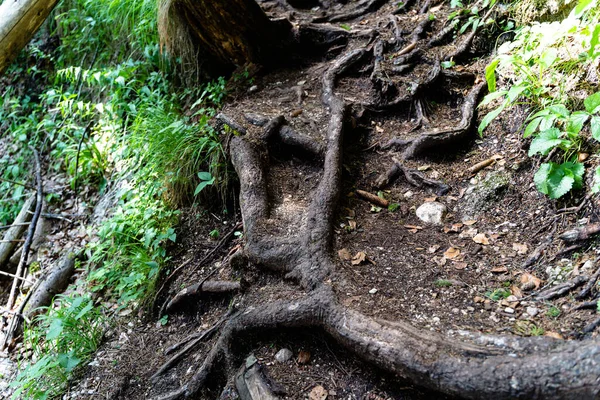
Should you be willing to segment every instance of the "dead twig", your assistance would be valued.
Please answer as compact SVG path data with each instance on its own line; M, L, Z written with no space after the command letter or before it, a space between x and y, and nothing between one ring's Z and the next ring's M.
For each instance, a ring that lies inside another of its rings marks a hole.
M485 168L495 163L499 156L495 156L480 162L470 167L467 171L469 175L473 175Z
M596 271L591 277L584 287L576 297L576 299L582 299L588 296L595 285L597 281L600 276L600 266ZM600 259L600 257L594 260L594 264L597 264Z
M31 224L28 222L24 222L26 223L16 223L16 224L0 226L0 229L9 229L13 227L20 226L27 226Z
M546 249L552 242L552 235L548 235L546 239L533 251L525 261L523 264L523 268L526 268L536 263L541 257Z
M15 276L20 278L23 274L24 269L29 255L29 251L32 243L36 227L42 210L43 198L43 191L40 161L38 151L32 148L35 164L35 171L37 184L36 203L35 211L28 229L27 236L23 248ZM15 279L14 278L6 308L11 310L15 301L17 291L20 281L19 279Z
M32 186L28 184L19 182L5 178L1 178L0 176L0 181L1 181L13 184L24 187L31 190L35 190L35 187Z
M197 265L202 265L216 253L226 242L230 240L234 233L243 227L242 223L238 223L231 231L227 233L215 247L204 257L200 261ZM195 259L196 257L194 256L182 264L173 271L165 280L158 291L157 291L153 301L154 305L155 304L160 295L172 278L182 269ZM196 272L197 267L194 267L190 273Z
M383 208L387 208L389 205L389 201L381 198L376 195L373 194L362 190L356 190L355 192L357 196L375 205Z
M0 271L0 275L11 277L15 279L16 279L20 280L29 284L34 284L34 282L27 279L23 277L20 277L14 274L9 273L4 271Z
M182 350L177 353L166 362L151 376L150 380L155 381L157 377L167 370L183 356L200 342L214 333L233 313L233 309L231 309L209 329L200 333L195 334L188 337L181 342L167 349L167 351L171 350L171 352L185 344Z
M560 239L566 242L573 242L578 241L585 240L598 233L600 233L600 223L595 223L593 224L589 224L582 227L573 229L568 231L566 231L559 236Z
M557 285L551 288L537 294L536 297L537 300L550 300L561 296L565 294L588 281L588 277L579 275L575 278L563 283Z

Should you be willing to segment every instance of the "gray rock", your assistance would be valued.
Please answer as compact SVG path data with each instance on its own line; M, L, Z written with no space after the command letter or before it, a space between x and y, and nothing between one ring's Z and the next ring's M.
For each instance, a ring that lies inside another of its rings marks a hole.
M419 219L426 223L439 225L443 223L443 219L447 212L447 208L444 204L437 202L428 202L423 204L416 210L416 214Z
M505 171L495 171L490 173L482 180L475 184L470 186L466 191L462 201L459 206L461 211L463 221L475 219L482 213L492 207L498 201L502 198L509 185L510 179L510 174Z
M275 358L279 363L283 363L287 361L291 358L293 354L292 351L286 348L282 349L276 353Z
M531 307L531 306L526 308L526 312L529 316L534 317L539 313L539 309L535 308L537 307Z

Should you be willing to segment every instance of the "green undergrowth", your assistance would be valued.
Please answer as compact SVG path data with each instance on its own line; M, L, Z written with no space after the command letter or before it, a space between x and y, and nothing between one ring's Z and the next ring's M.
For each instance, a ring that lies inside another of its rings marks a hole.
M597 72L600 59L600 22L600 5L595 0L579 0L565 19L551 22L534 22L517 30L514 39L500 46L497 56L486 69L486 77L490 93L485 97L480 106L495 104L495 108L484 117L479 127L480 133L505 110L518 105L526 105L530 111L524 126L523 136L531 139L528 155L532 157L541 156L543 161L533 179L538 190L553 199L560 198L572 190L585 188L586 166L584 162L591 153L590 162L596 164L600 138L600 95ZM589 189L595 192L600 191L600 167L597 167L594 180L588 180ZM498 88L497 79L501 80L503 88Z
M43 153L47 174L68 176L67 189L47 195L47 201L60 201L67 196L81 197L83 193L111 194L115 201L106 218L91 234L96 237L88 247L87 278L68 290L71 295L58 297L33 323L26 326L24 347L32 349L32 357L20 361L19 376L11 385L16 389L14 398L48 399L60 397L77 371L93 354L115 310L143 307L153 294L160 271L168 259L168 244L176 241L175 227L178 222L178 207L194 202L222 209L230 187L228 164L219 134L208 124L225 97L225 79L196 88L179 88L172 64L159 53L156 25L156 1L65 0L59 4L43 30L0 80L2 99L0 106L0 179L0 225L11 223L31 190L22 184L32 185L32 147ZM90 292L98 293L97 301L90 300ZM183 104L193 104L185 112Z

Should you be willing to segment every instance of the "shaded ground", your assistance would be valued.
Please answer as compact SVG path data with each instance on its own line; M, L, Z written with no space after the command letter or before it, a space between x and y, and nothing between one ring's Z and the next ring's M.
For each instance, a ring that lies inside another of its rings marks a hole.
M369 317L391 321L404 320L418 328L444 333L461 330L488 333L507 333L522 336L550 335L561 340L575 340L573 336L596 318L595 310L573 310L577 291L554 300L537 300L534 294L551 284L595 272L596 242L590 240L574 251L563 252L565 246L555 235L580 223L597 222L596 198L576 213L556 209L581 203L581 193L556 204L534 190L532 177L538 166L527 156L521 131L524 109L503 116L480 139L473 134L454 146L446 145L417 158L403 161L403 165L452 187L444 196L400 179L382 189L381 195L399 207L392 212L355 197L356 188L376 193L375 182L403 153L382 149L392 137L414 138L434 127L441 129L460 124L463 102L475 79L463 82L446 75L444 82L428 87L417 101L379 114L366 107L363 115L354 114L344 145L341 198L334 226L335 271L324 283L332 287L340 303ZM252 265L236 268L229 263L229 256L245 242L234 236L201 266L198 262L218 244L208 236L215 228L223 235L232 230L241 217L217 217L192 209L184 211L176 245L172 250L172 269L193 258L159 298L157 309L182 288L207 278L240 281L244 290L239 294L190 300L183 308L169 314L165 326L154 317L135 318L110 330L102 348L69 398L108 398L141 399L173 390L192 377L217 338L204 342L164 374L154 387L149 379L167 358L162 352L190 334L211 328L233 305L239 309L258 308L276 300L301 299L309 291L275 273L267 273ZM284 399L305 399L318 384L324 387L330 399L414 399L440 397L414 387L361 362L319 330L289 329L275 333L249 332L234 341L237 366L251 352L264 366ZM222 112L247 129L250 136L263 130L246 122L245 114L257 113L270 119L282 114L291 128L324 145L330 115L321 103L321 78L342 47L318 60L308 60L304 64L259 75L225 107ZM299 237L316 187L324 176L317 157L298 153L297 149L276 143L270 154L266 192L273 208L260 233L263 239ZM377 95L369 68L358 68L341 77L336 87L337 93L350 103L375 104ZM441 225L425 224L414 212L421 204L434 201L444 204L449 210ZM363 29L391 14L397 5L392 1L374 13L347 23L351 29ZM227 380L214 371L199 398L218 398ZM398 78L397 86L403 88L429 74L421 62L412 74ZM422 18L412 11L397 18L399 29L410 31ZM432 32L440 30L448 10L442 5L435 10ZM551 240L540 259L524 267L527 258L550 236ZM478 74L486 62L485 58L461 65L460 70ZM497 155L494 163L475 174L468 174L468 167ZM292 350L293 359L281 364L274 360L275 353L284 347ZM429 56L440 59L456 44L436 47ZM369 35L350 42L350 46L368 46ZM280 15L280 7L267 2L264 8ZM425 110L425 122L416 113L417 106ZM291 13L296 20L309 18L303 13ZM300 352L310 353L310 361L303 361ZM381 30L386 41L393 30Z

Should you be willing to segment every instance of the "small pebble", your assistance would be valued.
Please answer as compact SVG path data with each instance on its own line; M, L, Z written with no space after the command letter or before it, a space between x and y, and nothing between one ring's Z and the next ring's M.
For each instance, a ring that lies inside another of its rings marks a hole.
M376 294L378 291L378 289L374 288L370 290L369 293L372 294Z
M275 356L276 361L280 362L278 363L283 363L287 361L291 358L293 354L292 351L286 348L283 348L277 352Z
M507 313L512 314L516 311L514 309L510 307L507 307L503 310Z

